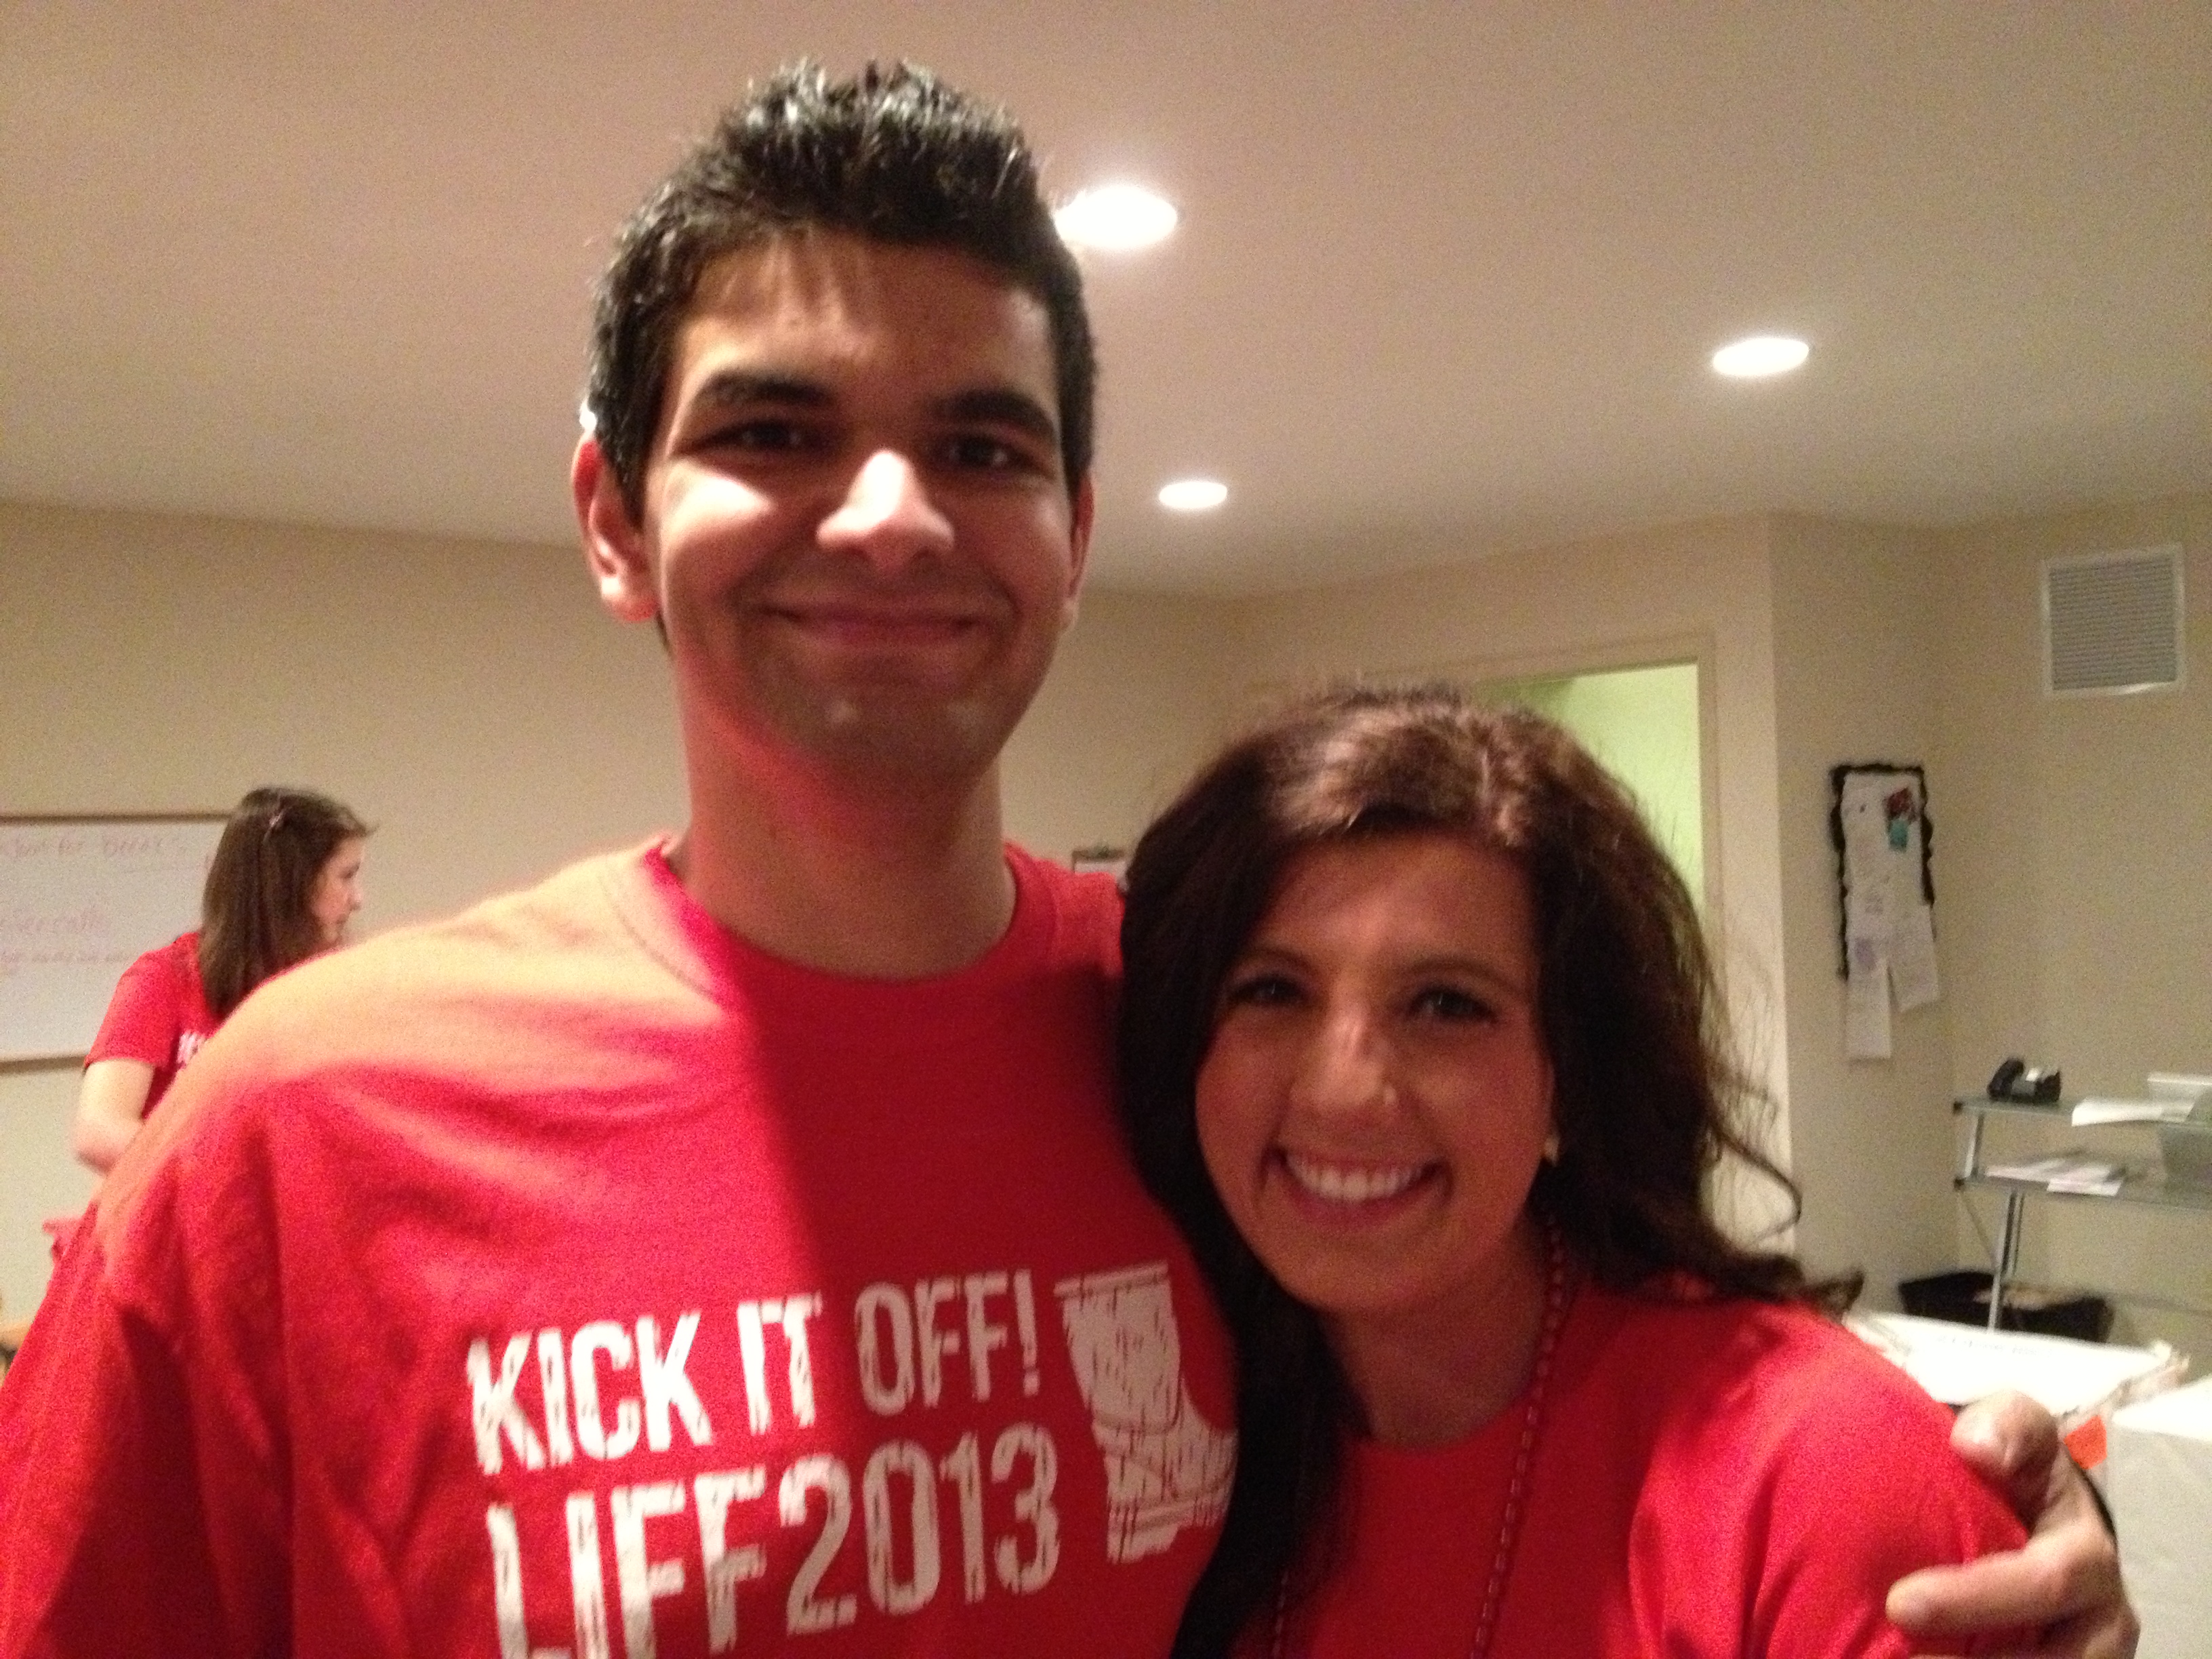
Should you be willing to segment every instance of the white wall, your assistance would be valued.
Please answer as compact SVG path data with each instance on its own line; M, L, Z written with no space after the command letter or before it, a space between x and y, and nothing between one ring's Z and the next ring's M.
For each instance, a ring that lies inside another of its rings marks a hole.
M1234 627L1234 606L1227 602L1095 592L1085 596L1077 625L1064 636L1046 684L1005 751L1001 769L1008 836L1042 855L1064 860L1079 847L1129 844L1220 738L1231 683L1220 642Z
M2212 1071L2212 496L2198 495L2129 507L1977 526L1929 538L1946 579L1937 594L1936 650L1942 718L1931 789L1954 1089L1973 1091L2007 1054L2063 1068L2068 1092L2140 1093L2148 1070ZM2120 697L2049 699L2041 692L2040 563L2050 557L2177 543L2186 550L2187 678L2182 689ZM2206 1361L2212 1351L2212 1215L2045 1202L2031 1206L2022 1266L2031 1277L2124 1291L2122 1334L2163 1336ZM1959 1243L1963 1260L1980 1261L1980 1241L1962 1218ZM1994 1232L1996 1206L1982 1201L1983 1224ZM2142 1139L2109 1143L2142 1158Z
M339 795L379 827L369 849L368 927L443 912L547 870L582 847L628 839L677 822L684 800L661 649L651 629L619 627L599 609L579 553L562 548L431 541L194 519L0 507L0 651L6 653L7 811L225 809L254 783L294 781Z
M1791 1143L1804 1204L1797 1248L1821 1272L1863 1268L1869 1304L1895 1308L1898 1280L1955 1266L1947 1012L1961 965L1954 951L1941 952L1945 1000L1893 1018L1892 1059L1850 1062L1845 1059L1835 854L1829 835L1830 767L1846 762L1929 763L1937 732L1934 659L1938 645L1929 599L1940 574L1911 533L1785 516L1772 523L1778 761L1782 852ZM1944 774L1930 767L1940 928L1950 941L1948 863L1954 830Z

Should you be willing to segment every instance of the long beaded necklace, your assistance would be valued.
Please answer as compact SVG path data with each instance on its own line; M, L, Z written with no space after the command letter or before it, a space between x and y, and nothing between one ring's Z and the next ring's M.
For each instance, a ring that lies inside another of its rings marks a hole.
M1568 1254L1558 1223L1547 1219L1548 1267L1545 1305L1519 1439L1509 1481L1497 1547L1477 1623L1469 1659L1486 1659L1500 1613L1525 1510L1529 1479L1542 1425L1556 1350L1571 1297ZM1271 1648L1272 1659L1287 1659L1288 1577L1278 1584Z

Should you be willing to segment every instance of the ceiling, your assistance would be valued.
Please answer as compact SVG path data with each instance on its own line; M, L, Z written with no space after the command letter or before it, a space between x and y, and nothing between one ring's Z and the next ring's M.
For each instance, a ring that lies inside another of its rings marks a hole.
M870 57L908 56L1017 111L1058 194L1112 177L1148 181L1181 205L1184 226L1163 250L1088 264L1104 369L1095 580L1111 586L1249 592L1698 516L1773 509L1932 525L2212 489L2212 3L1966 0L1514 0L1455 4L849 0L836 6L691 0L156 5L0 0L0 497L571 544L566 487L590 287L616 223L745 80L802 52L847 70ZM1723 383L1705 360L1729 337L1779 329L1812 342L1808 367L1777 382ZM1224 478L1231 501L1207 520L1173 519L1152 501L1159 483L1195 471Z

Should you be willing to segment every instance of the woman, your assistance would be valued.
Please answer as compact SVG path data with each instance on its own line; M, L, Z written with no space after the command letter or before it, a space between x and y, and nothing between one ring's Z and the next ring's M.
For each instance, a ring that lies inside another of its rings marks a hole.
M348 922L362 902L359 879L368 827L348 807L325 796L305 790L265 787L249 791L229 816L208 870L200 928L142 956L123 974L87 1059L72 1133L73 1150L79 1160L105 1176L202 1043L257 985L279 971L342 942Z
M1810 1280L1791 1257L1734 1243L1708 1213L1707 1178L1727 1155L1789 1188L1742 1117L1760 1097L1729 1048L1692 900L1626 794L1556 726L1433 690L1339 692L1288 711L1217 759L1140 841L1128 869L1121 1051L1129 1126L1146 1180L1189 1232L1238 1340L1242 1455L1223 1543L1185 1618L1179 1652L1272 1654L1903 1654L1881 1609L1887 1585L1909 1569L2015 1545L2018 1525L1951 1454L1946 1414L1831 1319L1856 1285Z

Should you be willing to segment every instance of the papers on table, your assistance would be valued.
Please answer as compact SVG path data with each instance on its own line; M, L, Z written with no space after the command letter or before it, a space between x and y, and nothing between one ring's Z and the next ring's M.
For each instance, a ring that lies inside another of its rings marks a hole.
M2162 1341L2139 1347L2091 1343L2031 1333L1996 1331L1899 1314L1856 1313L1845 1320L1855 1332L1910 1373L1936 1399L1954 1406L1966 1404L2000 1388L2019 1388L2053 1413L2063 1431L2129 1401L2149 1397L2177 1385L2188 1372L2189 1358Z

